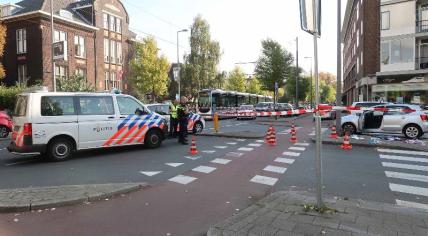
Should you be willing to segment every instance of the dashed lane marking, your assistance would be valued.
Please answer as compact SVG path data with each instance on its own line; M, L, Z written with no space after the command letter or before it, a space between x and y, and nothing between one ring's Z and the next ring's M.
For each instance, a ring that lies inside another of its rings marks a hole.
M402 206L410 208L414 208L428 210L428 205L414 202L405 201L396 199L396 203L398 206Z
M234 142L230 142L225 144L232 145L236 145L238 143Z
M428 163L428 158L422 158L408 157L404 156L386 155L381 154L379 155L381 159L385 159L396 160L404 161L417 162L421 162Z
M236 141L241 142L245 142L247 140L245 139L235 139Z
M232 161L228 159L217 158L211 161L211 163L213 163L225 165L229 163L230 162Z
M301 153L293 152L283 152L283 154L281 155L288 156L298 157L302 154Z
M264 143L264 140L257 140L254 142L260 143Z
M406 169L413 170L424 171L428 171L428 166L413 165L409 164L394 163L388 162L382 162L382 166L385 167L393 168Z
M266 171L276 173L284 174L286 172L287 168L276 166L269 165L267 166L262 170Z
M162 172L163 171L140 171L141 174L151 177L158 174Z
M235 157L240 157L244 155L244 153L234 152L230 152L226 154L226 156Z
M397 172L385 171L386 176L390 178L404 179L407 180L417 181L424 182L428 182L428 176L416 174L404 173Z
M212 172L218 168L216 168L208 166L199 166L191 170L193 171L202 173L206 173L207 174Z
M185 158L193 160L196 160L202 157L200 156L185 156Z
M253 148L242 147L237 150L239 151L248 151L246 152L252 151L255 149Z
M389 153L402 154L415 155L419 155L428 156L428 152L411 151L405 150L389 149L385 149L377 148L378 152Z
M169 181L174 182L181 184L186 185L192 182L197 179L198 178L196 178L189 176L181 175L179 175L174 177L170 179L169 180Z
M428 197L428 188L415 187L413 186L403 185L390 183L389 186L392 192L399 192L403 193L416 195L420 196L424 196Z
M295 143L295 146L302 146L307 147L311 144L307 143Z
M271 186L275 185L278 180L277 178L268 177L264 176L256 175L249 181L252 182L267 185Z
M209 154L212 154L216 152L215 150L205 150L201 151L201 152Z
M300 151L304 151L307 149L304 147L296 147L292 146L294 147L289 147L289 150Z
M214 146L214 148L219 149L225 149L229 146Z
M6 150L6 148L0 148L0 151Z
M274 162L289 164L293 164L295 160L294 159L282 158L279 157L275 159Z
M246 146L255 147L259 147L263 145L259 143L251 143Z
M164 164L172 167L177 167L182 165L185 163L166 163Z

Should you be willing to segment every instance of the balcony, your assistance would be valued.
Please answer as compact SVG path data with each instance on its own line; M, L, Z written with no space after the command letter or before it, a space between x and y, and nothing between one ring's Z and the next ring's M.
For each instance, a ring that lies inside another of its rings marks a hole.
M419 20L421 21L416 21L416 32L419 33L428 32L428 20Z
M418 70L428 69L428 57L420 57L415 59L415 69Z

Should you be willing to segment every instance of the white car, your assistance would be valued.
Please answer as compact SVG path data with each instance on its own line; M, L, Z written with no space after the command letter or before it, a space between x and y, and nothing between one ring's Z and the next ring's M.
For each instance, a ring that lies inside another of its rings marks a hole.
M350 134L357 133L379 133L402 134L407 138L415 139L421 137L428 129L428 117L419 106L415 105L399 104L389 104L383 105L375 106L370 110L355 114L342 117L341 123L343 131Z
M360 114L369 109L372 107L380 105L392 104L393 103L377 102L372 102L368 101L370 102L356 102L352 103L352 107L356 108L352 110L346 110L342 111L342 114L345 115L352 115L360 113Z
M242 105L238 108L237 115L237 120L242 119L256 119L257 116L255 108L253 105Z
M168 127L165 119L158 114L152 112L148 109L134 97L127 95L111 93L59 93L49 92L45 89L41 91L27 92L18 95L13 119L14 123L12 137L12 141L8 147L9 151L13 153L37 153L46 154L52 161L62 161L71 158L73 151L97 148L105 148L129 145L144 144L150 148L159 147L165 138Z
M202 132L205 127L205 122L204 118L200 115L192 113L189 114L188 127L188 132L196 134L197 133L202 133ZM157 104L148 104L147 107L148 109L161 115L167 120L168 124L169 124L171 112L170 114L170 108L169 104L159 103L155 103Z

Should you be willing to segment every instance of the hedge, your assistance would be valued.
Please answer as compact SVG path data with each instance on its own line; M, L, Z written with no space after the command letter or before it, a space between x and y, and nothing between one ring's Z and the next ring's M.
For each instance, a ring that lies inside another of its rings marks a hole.
M6 109L12 111L13 111L15 104L17 95L22 92L23 89L24 88L16 86L10 87L1 86L0 84L0 110L4 110Z

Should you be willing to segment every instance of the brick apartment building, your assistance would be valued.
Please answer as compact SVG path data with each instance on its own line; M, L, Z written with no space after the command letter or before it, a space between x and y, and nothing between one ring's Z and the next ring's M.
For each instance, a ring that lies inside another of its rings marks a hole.
M127 66L131 56L132 43L136 36L129 30L129 16L122 3L118 0L53 0L54 18L55 41L64 41L67 46L67 57L63 60L56 61L55 70L56 78L68 78L73 75L83 75L91 85L95 86L98 91L109 90L114 87L124 90L128 90L127 76L129 68ZM53 89L51 56L51 45L50 0L24 0L15 4L7 4L1 5L0 19L7 27L6 47L3 61L6 72L5 85L11 85L19 83L30 84L40 83Z
M380 0L348 0L342 30L343 56L343 101L348 105L356 101L367 101L372 100L372 95L371 86L376 83L376 74L380 69L380 58L379 54L380 48L380 14L379 10L380 4Z

